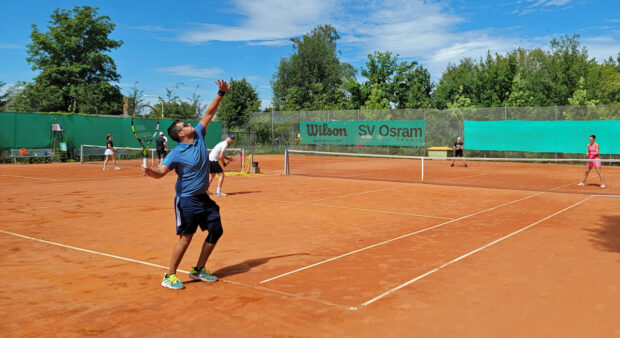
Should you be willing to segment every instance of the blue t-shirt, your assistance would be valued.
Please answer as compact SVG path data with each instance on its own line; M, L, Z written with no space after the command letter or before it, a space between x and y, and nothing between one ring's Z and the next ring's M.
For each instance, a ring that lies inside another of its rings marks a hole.
M175 188L176 196L181 197L187 197L201 194L205 194L208 189L209 183L208 177L209 173L208 151L205 145L204 137L206 133L204 126L199 123L195 128L195 133L193 144L183 143L179 143L167 156L162 163L171 169L169 170L175 170L178 176Z

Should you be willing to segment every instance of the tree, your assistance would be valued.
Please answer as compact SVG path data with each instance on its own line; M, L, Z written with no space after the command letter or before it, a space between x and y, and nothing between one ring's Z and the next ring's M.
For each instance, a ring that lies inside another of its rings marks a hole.
M227 129L244 126L249 122L250 114L252 112L256 112L260 109L261 102L256 91L246 79L236 80L231 78L229 84L231 85L231 89L221 100L217 115L217 119L223 122L224 127Z
M617 62L611 58L607 60L602 64L596 67L600 75L600 81L598 81L598 86L588 86L592 93L588 94L599 100L604 104L620 104L620 54L619 52Z
M446 109L448 105L454 102L457 96L468 98L473 105L477 105L478 101L476 94L479 86L478 79L479 66L472 58L463 58L458 65L453 64L449 64L439 80L433 93L433 98L435 107L441 109Z
M8 90L1 94L0 97L0 109L4 109L4 107L7 102ZM1 81L0 82L0 90L1 92L2 88L7 84Z
M371 93L368 99L365 103L361 108L363 110L378 110L389 109L391 108L389 100L385 98L386 94L382 93L380 89L375 87L371 89Z
M340 38L335 28L329 25L323 25L315 28L308 34L298 37L291 38L293 45L293 52L291 56L281 58L277 71L274 75L271 83L273 91L273 105L276 110L313 110L341 108L346 105L346 95L343 89L343 83L353 78L355 74L354 68L348 64L339 61L336 41Z
M363 102L366 102L372 94L372 89L379 90L374 94L382 93L388 101L390 105L398 109L409 108L422 108L430 106L432 85L429 72L415 61L409 62L399 62L398 55L394 55L390 52L379 52L377 51L367 57L366 68L361 68L361 73L367 80L363 85L360 92Z
M5 103L1 110L12 112L21 111L27 111L24 102L23 104L24 98L22 93L27 83L22 81L19 81L14 84L10 86L6 89L5 96Z
M589 61L588 56L587 49L581 46L578 35L569 36L565 35L558 40L554 38L550 44L552 53L550 55L547 67L551 72L554 84L550 95L554 105L566 105L570 96L578 89L580 78L587 76L588 71L594 61Z
M166 93L165 98L159 97L159 102L154 105L161 117L169 119L194 120L199 118L202 107L200 99L200 95L197 94L198 86L194 89L193 96L183 101L176 93L182 84L183 83L177 83L174 88L165 88ZM154 112L149 112L149 116Z
M32 69L40 71L34 82L27 85L23 93L23 101L31 110L46 111L65 111L77 113L118 114L122 111L122 95L118 86L112 85L108 81L118 81L120 78L113 60L107 53L121 46L123 41L114 40L109 37L115 26L107 16L97 16L97 8L86 6L77 6L70 10L56 9L49 20L48 32L41 33L35 24L31 34L32 41L28 46L28 54L27 61L32 65Z
M586 90L586 84L585 80L582 76L578 82L578 89L574 91L573 95L567 100L571 106L582 106L586 105L589 106L593 106L599 104L599 100L593 99L588 99L588 94Z
M124 105L123 109L124 113L130 114L134 114L135 112L140 110L144 104L142 97L144 96L143 90L138 89L138 82L135 82L132 88L127 96L124 96L124 102L123 100Z
M534 94L529 90L526 82L521 76L521 74L517 74L513 79L510 94L505 103L506 106L519 107L534 106L535 104Z

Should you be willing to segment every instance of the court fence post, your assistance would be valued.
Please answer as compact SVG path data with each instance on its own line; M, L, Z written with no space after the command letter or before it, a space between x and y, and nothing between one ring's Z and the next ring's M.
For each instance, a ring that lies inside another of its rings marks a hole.
M284 160L284 175L288 175L289 173L288 155L288 149L285 149L284 154L285 159Z
M80 149L80 163L84 164L84 146L85 145L81 144Z

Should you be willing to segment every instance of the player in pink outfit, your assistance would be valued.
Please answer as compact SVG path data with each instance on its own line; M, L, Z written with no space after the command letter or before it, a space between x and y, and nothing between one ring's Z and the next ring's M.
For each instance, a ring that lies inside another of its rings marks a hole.
M587 145L587 150L586 155L587 153L589 159L594 161L588 161L586 170L584 176L582 180L578 185L583 186L585 181L587 178L591 169L595 168L601 180L601 188L605 188L603 176L601 170L601 162L599 159L599 144L595 142L596 135L591 135L589 139L591 143Z

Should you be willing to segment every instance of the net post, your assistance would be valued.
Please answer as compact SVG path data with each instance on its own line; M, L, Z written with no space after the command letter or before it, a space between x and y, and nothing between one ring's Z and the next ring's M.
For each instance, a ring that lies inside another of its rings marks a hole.
M81 144L80 147L80 163L83 164L84 162L84 144Z
M424 157L422 157L421 160L421 181L424 181Z
M289 165L288 161L289 161L288 153L288 149L285 149L284 154L284 175L288 175L289 173Z

